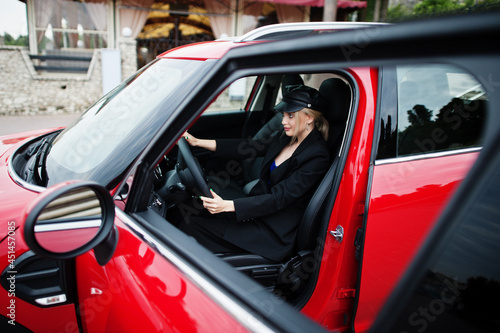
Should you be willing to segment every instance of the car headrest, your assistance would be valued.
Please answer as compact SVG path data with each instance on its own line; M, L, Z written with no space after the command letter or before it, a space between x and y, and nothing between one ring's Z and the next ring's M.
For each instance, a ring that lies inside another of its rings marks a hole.
M338 78L331 78L323 81L319 89L319 91L324 98L328 100L329 104L328 108L326 112L324 112L324 117L329 121L330 125L341 122L345 122L348 116L351 98L350 88L342 79Z
M299 74L284 74L281 81L282 87L282 91L285 89L283 88L289 85L299 85L299 84L303 85L304 83L303 79L302 78Z

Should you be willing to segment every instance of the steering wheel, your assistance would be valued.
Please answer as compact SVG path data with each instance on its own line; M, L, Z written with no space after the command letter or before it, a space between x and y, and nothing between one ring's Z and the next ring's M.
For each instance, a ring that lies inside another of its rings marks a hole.
M184 137L178 140L178 161L175 167L182 183L196 195L200 195L211 198L213 197L211 193L202 168L197 160L192 153L190 147Z

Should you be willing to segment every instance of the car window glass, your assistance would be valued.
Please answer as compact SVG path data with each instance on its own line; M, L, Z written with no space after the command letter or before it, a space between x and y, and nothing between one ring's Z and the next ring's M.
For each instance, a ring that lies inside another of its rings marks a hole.
M401 66L397 68L398 122L398 156L403 156L480 146L483 127L485 120L486 104L487 98L483 88L472 76L454 66L436 65Z
M323 81L332 78L336 77L340 78L340 76L329 73L311 73L309 74L300 74L300 76L304 83L304 85L312 87L318 90L320 86ZM280 85L277 98L276 104L280 102L282 99L283 94L282 90L283 86L281 85Z
M210 105L205 112L210 113L236 111L244 112L246 104L248 100L256 79L258 77L254 76L252 77L244 77L237 80L227 87Z
M163 60L157 62L129 79L105 96L93 106L72 126L67 128L54 142L48 160L47 169L53 182L68 169L74 179L75 175L89 173L111 155L113 151L136 133L140 133L138 128L154 120L151 115L161 109L163 102L179 87L197 73L203 63L178 60Z

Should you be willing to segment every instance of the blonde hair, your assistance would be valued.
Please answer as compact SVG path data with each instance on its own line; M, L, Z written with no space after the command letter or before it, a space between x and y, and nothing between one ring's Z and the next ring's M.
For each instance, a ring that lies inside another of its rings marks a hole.
M325 119L321 112L308 108L304 108L296 113L301 112L307 115L314 119L314 124L317 129L323 137L326 142L328 138L329 126L329 122ZM291 144L297 141L298 130L301 124L301 117L297 117L297 125L295 132L291 138L290 144Z
M328 138L329 127L329 123L328 122L321 112L312 109L306 108L305 107L302 111L307 115L308 115L314 118L314 123L316 127L323 137L326 142Z

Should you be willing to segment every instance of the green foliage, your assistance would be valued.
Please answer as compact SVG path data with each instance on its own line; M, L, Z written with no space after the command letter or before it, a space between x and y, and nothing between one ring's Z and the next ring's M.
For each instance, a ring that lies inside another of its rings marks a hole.
M465 7L465 4L461 3L457 0L424 0L421 2L416 4L413 9L413 13L419 15L426 14L430 14L444 12L457 10Z
M448 15L451 14L456 14L479 11L499 10L500 6L500 0L422 0L415 5L412 9L405 5L401 4L388 8L387 15L387 21L393 22L416 18L420 18L425 17L444 14Z
M5 45L20 46L28 46L28 37L26 36L20 36L16 39L15 39L8 33L4 33L4 41Z
M28 36L19 36L16 40L16 44L20 46L26 46L26 48L29 44Z
M398 5L388 8L387 13L387 21L392 22L396 21L401 18L409 16L411 14L411 10L402 4L398 4Z

